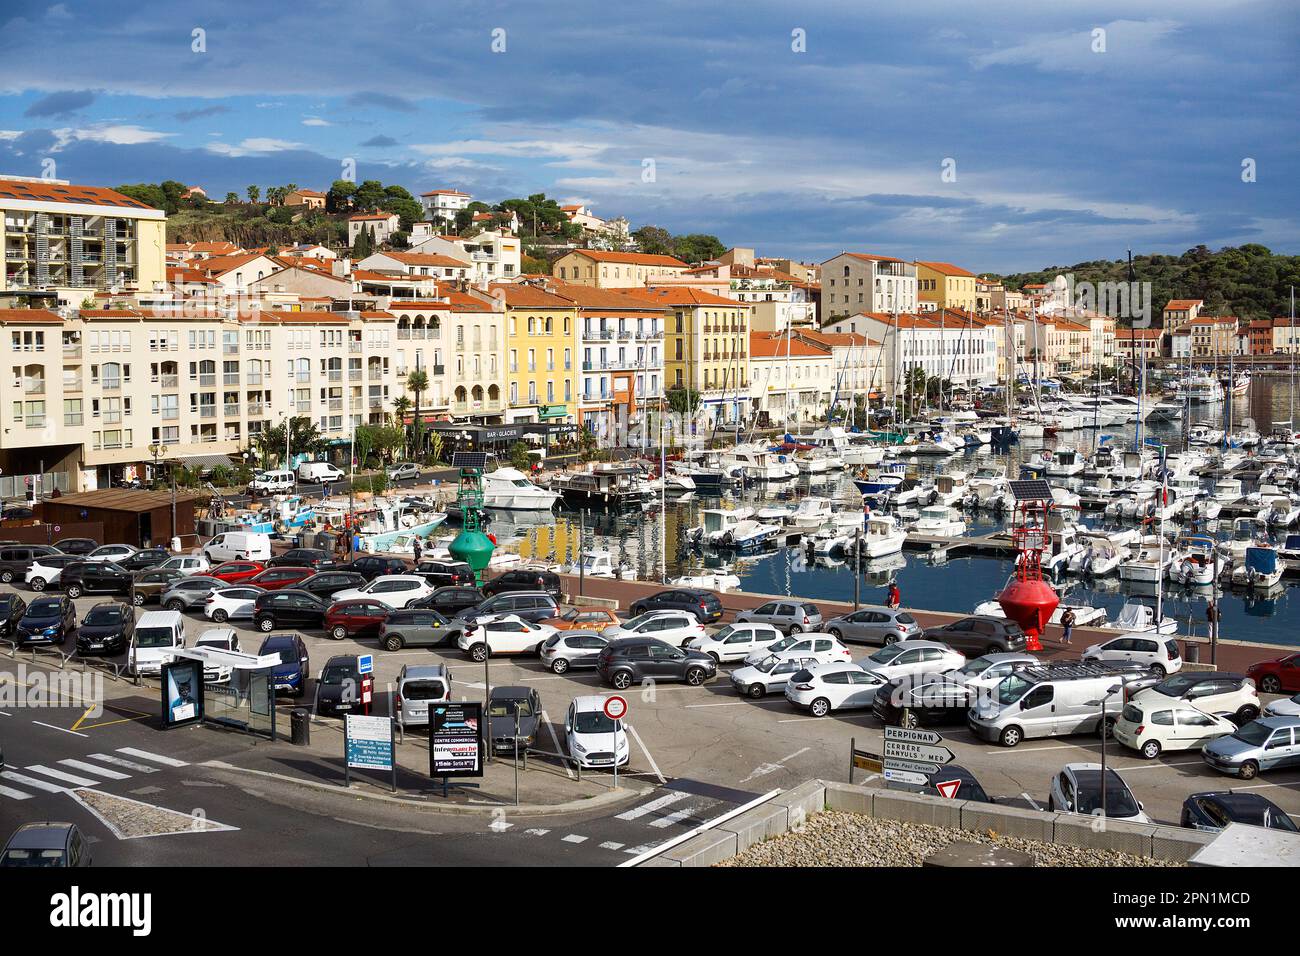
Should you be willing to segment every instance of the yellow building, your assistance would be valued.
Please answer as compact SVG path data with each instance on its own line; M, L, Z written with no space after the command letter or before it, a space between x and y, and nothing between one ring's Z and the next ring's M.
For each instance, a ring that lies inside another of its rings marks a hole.
M917 261L918 301L932 304L931 310L954 308L972 312L979 311L978 291L979 281L975 275L950 263Z
M576 422L575 413L578 336L578 306L573 302L530 284L500 284L490 287L493 294L505 300L506 344L507 422Z
M633 293L670 308L665 335L665 380L667 389L685 387L700 393L702 411L706 420L733 422L746 418L751 410L749 393L750 379L749 348L752 305L690 287L659 287Z
M624 289L643 288L659 279L681 275L689 268L687 264L670 256L664 255L584 249L576 249L557 259L553 267L553 275L564 282L604 289Z

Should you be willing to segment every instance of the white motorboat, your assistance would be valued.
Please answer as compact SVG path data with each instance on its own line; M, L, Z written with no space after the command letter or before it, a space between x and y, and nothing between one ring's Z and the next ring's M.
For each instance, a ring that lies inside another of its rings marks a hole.
M743 521L751 517L753 513L750 508L726 509L704 509L700 511L701 523L687 530L683 536L688 543L716 545L720 544L725 534Z
M1213 539L1203 536L1186 536L1179 539L1175 546L1176 556L1170 565L1168 572L1169 580L1187 586L1202 586L1214 583L1215 566L1214 543Z
M1070 558L1067 567L1069 572L1073 574L1094 577L1102 577L1115 572L1128 553L1128 549L1116 546L1113 542L1102 536L1088 535L1080 539L1081 547Z
M1193 445L1216 446L1223 444L1224 436L1224 431L1206 423L1197 423L1188 428L1187 439L1188 443Z
M879 514L872 514L867 517L865 530L861 540L864 554L870 559L885 557L902 551L907 535L906 531L899 527L894 519L887 515Z
M668 582L674 586L693 588L723 592L739 589L741 582L739 576L729 572L728 566L724 565L720 570L711 572L706 570L673 578Z
M558 493L535 485L523 472L511 467L503 467L482 475L483 501L485 507L509 510L547 511L552 509L561 497Z
M1144 633L1173 634L1177 632L1177 620L1167 615L1163 615L1157 621L1155 609L1148 605L1136 602L1129 602L1124 604L1114 621L1098 625L1101 629L1131 633L1139 632Z
M933 477L935 488L932 497L933 503L948 506L959 505L967 492L966 477L965 473L958 471L941 473Z
M837 426L831 426L817 429L808 437L796 437L797 441L828 449L847 466L854 467L877 464L884 458L885 447L870 444L863 440L855 441L844 429Z
M625 580L635 580L636 576L633 569L620 562L611 551L601 549L589 548L583 550L579 561L572 562L565 567L565 574L581 574L585 577Z
M774 454L765 449L737 446L722 459L723 467L734 472L738 467L743 477L754 481L769 482L784 481L798 476L799 470L795 462L783 455Z
M1224 391L1218 380L1211 375L1203 373L1197 373L1186 377L1178 384L1175 395L1176 400L1190 402L1194 404L1212 404L1221 403L1224 399Z
M966 534L966 523L960 512L953 508L939 505L932 505L921 509L920 514L912 529L915 534L945 537L955 537Z
M800 474L822 474L844 468L844 462L832 451L820 447L807 452L794 460Z
M1232 504L1241 498L1243 494L1243 485L1241 479L1227 478L1220 478L1215 482L1212 494L1214 500L1222 504Z
M1176 422L1182 419L1186 403L1178 400L1163 400L1152 405L1143 415L1148 422Z
M1284 569L1283 563L1280 559L1277 549L1272 546L1253 545L1245 549L1244 562L1233 567L1231 574L1232 585L1266 591L1280 584Z
M785 520L786 525L792 528L801 530L818 528L832 516L832 509L829 501L825 498L814 496L810 496L801 500Z
M1121 581L1158 584L1164 578L1173 559L1173 549L1166 543L1162 543L1156 538L1149 537L1144 539L1141 545L1133 555L1119 563L1119 576Z
M1277 495L1267 499L1265 504L1255 518L1271 527L1289 528L1300 519L1300 506L1296 502L1294 498L1288 495Z

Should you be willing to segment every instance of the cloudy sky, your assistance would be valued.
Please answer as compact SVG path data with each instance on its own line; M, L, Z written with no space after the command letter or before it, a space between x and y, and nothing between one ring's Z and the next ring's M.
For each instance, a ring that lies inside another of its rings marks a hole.
M233 0L207 3L4 0L0 7L0 173L40 175L51 159L58 177L94 186L178 178L214 195L289 182L325 189L354 160L357 178L402 183L414 192L450 185L486 201L539 192L677 232L703 231L766 253L820 260L846 249L956 262L974 270L1017 271L1098 258L1257 242L1283 252L1300 253L1300 15L1291 0L1131 2L909 0L895 5L843 0L725 4L573 0L561 4L315 0L307 6ZM1256 182L1242 182L1245 160L1253 160Z

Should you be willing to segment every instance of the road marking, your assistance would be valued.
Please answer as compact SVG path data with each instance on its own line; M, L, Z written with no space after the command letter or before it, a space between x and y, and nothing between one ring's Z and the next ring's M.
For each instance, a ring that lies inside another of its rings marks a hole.
M554 753L559 754L561 751L559 740L554 725L544 709L541 715L553 742ZM569 761L562 762L569 779L574 779L574 773Z
M548 828L532 828L524 831L526 835L529 835L539 837L544 836L552 831Z
M697 811L695 806L683 808L665 816L649 822L649 826L656 828L666 828L676 824L689 817Z
M39 721L33 720L32 723L35 724L62 732L85 738L89 738L87 734L82 733L53 725L50 725Z
M730 707L735 706L750 705L750 701L735 701L733 702L709 703L701 704L685 705L684 709L708 708L715 707Z
M667 781L648 749L635 729L631 724L627 724L627 731L636 741L642 750L650 764L652 771L661 784L668 782Z
M0 771L0 777L18 783L34 787L43 791L56 793L67 792L70 788L60 786L41 780L23 775L14 771Z
M87 757L103 762L133 770L143 773L152 773L157 772L158 768L149 766L120 758L112 755L99 753L92 753Z
M685 792L675 791L617 815L617 819L628 821L636 820L645 815L686 799L690 795Z
M25 769L33 772L40 773L53 778L64 780L77 786L90 787L98 785L99 781L89 778L81 777L40 765L29 765Z
M566 842L575 844L579 844L587 841L589 838L585 836L574 834L570 834L562 838L562 842Z
M1176 767L1198 765L1204 764L1202 760L1188 760L1177 762L1161 762L1153 761L1130 765L1123 768L1126 772L1134 770L1149 769L1155 769L1165 767Z
M513 827L514 824L501 819L496 819L489 824L489 828L496 832L503 832Z
M800 722L804 722L814 720L820 720L824 718L812 717L803 717L799 718L792 718L778 719L777 723Z
M0 710L0 716L8 718L15 716L10 713Z
M608 841L600 844L600 848L608 850L616 851L621 849L626 845L622 843L613 841Z
M129 779L131 775L107 769L76 759L63 759L58 761L59 765L67 766L75 770L87 771L112 780Z
M622 852L629 855L636 856L646 852L653 848L654 844L643 844L626 849Z
M812 747L804 747L799 750L783 758L775 763L765 763L756 768L750 775L740 781L743 785L756 777L769 774L784 769L784 764L793 759L810 750ZM821 719L819 718L809 718L812 719Z
M23 800L30 799L31 795L21 791L16 790L6 787L0 786L0 796L6 797L17 800Z
M125 754L169 766L176 767L180 767L189 766L186 762L169 757L134 748L125 747L123 748L117 748L116 752Z

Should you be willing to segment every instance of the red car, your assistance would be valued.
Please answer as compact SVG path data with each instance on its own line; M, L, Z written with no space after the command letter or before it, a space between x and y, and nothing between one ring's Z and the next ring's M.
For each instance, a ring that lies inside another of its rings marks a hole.
M237 584L246 582L263 572L264 566L256 561L229 561L207 572L207 576L215 578L231 584Z
M1255 683L1260 692L1267 693L1300 692L1300 653L1253 664L1247 670L1247 674Z
M274 590L293 587L317 572L312 567L280 566L265 569L247 582L252 585L256 585L268 590Z
M348 637L377 637L380 626L392 609L376 600L365 598L356 598L333 603L326 611L323 622L324 631L334 640L342 640Z

